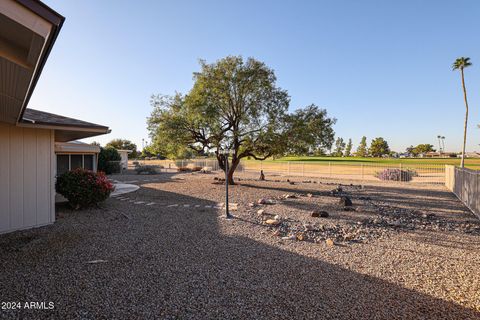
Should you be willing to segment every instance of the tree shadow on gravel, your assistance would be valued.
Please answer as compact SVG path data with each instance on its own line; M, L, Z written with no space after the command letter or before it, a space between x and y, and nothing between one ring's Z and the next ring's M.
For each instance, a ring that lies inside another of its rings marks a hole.
M53 247L41 241L25 250L4 253L0 262L0 295L3 301L51 301L55 303L55 310L2 310L1 318L34 318L131 319L136 318L183 319L480 319L480 313L452 302L442 300L379 278L366 275L314 258L292 252L288 244L270 245L246 236L255 227L240 220L224 221L215 210L195 210L191 208L177 208L134 206L110 198L104 208L87 211L66 212L64 218L52 226L0 236L0 243L13 236L33 236L58 239L67 233L77 235L76 241ZM177 202L203 203L215 204L204 199L158 190L161 198L170 198ZM115 213L118 208L129 211L131 218L126 218ZM316 250L340 250L316 244L304 244L314 246Z
M299 188L283 186L270 186L262 185L264 186L247 183L242 183L244 182L237 184L244 187L268 190L285 192L286 193L296 193L305 194L310 193L314 195L321 196L327 196L331 194L330 191L320 190L315 190L315 188L314 187L310 188ZM315 183L311 185L315 186ZM333 186L332 189L334 189Z
M360 190L346 186L344 188L346 190L345 194L352 198L354 205L359 207L362 217L354 212L339 213L342 208L337 208L330 206L320 207L320 209L329 209L337 210L342 218L353 222L357 222L369 216L373 217L378 215L379 212L361 211L362 206L385 207L391 210L402 209L407 209L419 213L421 211L434 213L443 223L447 223L455 227L465 223L470 223L480 226L480 220L473 214L449 191L437 190L404 188L384 186L373 186L369 185ZM272 191L279 190L286 193L299 193L303 194L310 193L317 196L332 197L331 192L320 190L315 191L315 187L308 189L302 189L267 186L262 186L250 184L241 184L245 187L272 190ZM304 210L308 210L319 209L319 207L312 203L303 203L294 200L290 201L283 201L282 204ZM366 201L357 199L361 196L367 196L372 199Z
M387 202L391 202L392 204L401 205L412 207L422 207L430 209L434 209L459 211L460 207L464 209L465 212L469 210L461 204L454 194L449 191L445 190L415 189L384 186L367 186L364 192L372 192L382 194L381 199Z

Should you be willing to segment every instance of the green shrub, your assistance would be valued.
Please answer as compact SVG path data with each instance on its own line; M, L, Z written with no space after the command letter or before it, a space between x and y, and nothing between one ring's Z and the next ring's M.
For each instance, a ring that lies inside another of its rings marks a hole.
M68 172L67 172L58 177L56 183L56 191L67 199L72 206L76 209L94 206L108 198L114 187L103 172L96 173L89 170L79 168Z
M106 174L119 173L121 169L120 164L121 157L117 150L111 147L107 147L105 148L101 148L98 158L98 171L102 171Z

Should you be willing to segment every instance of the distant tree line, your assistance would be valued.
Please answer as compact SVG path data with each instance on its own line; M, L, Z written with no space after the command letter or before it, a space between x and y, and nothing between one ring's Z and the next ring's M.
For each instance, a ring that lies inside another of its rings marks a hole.
M363 136L357 149L355 153L352 153L353 144L352 143L352 139L349 139L347 143L345 143L344 139L338 136L334 144L334 149L331 155L337 157L348 157L352 156L361 157L381 157L385 156L392 155L392 153L386 140L382 137L378 137L372 140L369 147L367 144L367 137Z

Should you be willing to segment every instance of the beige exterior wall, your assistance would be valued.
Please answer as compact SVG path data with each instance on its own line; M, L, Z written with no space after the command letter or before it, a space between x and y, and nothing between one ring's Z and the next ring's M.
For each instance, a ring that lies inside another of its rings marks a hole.
M451 165L445 165L445 186L451 191L455 190L454 189L455 183L455 166Z
M45 129L23 128L11 125L0 123L0 233L54 223L55 218L54 195L54 178L55 166L54 143L54 131Z

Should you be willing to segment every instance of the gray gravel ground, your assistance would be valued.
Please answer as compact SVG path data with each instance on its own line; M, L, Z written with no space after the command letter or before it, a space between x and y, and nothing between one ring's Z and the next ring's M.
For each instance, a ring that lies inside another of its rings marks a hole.
M480 223L453 195L442 188L413 188L394 186L343 186L342 194L352 198L354 211L345 211L331 191L337 184L316 183L292 179L295 183L268 181L259 182L244 178L231 188L232 201L239 204L233 220L224 220L222 210L204 207L223 202L223 185L213 183L214 174L163 174L154 176L123 175L114 178L123 181L136 181L142 188L125 196L129 199L108 199L100 208L74 212L62 204L57 211L57 221L54 225L0 236L0 302L21 302L22 310L1 310L0 318L35 319L338 319L480 319ZM54 310L25 310L22 305L25 301L54 302ZM267 226L257 212L262 209L281 220L279 226ZM329 218L311 218L312 210L323 210L329 212ZM260 198L271 199L275 204L248 206ZM300 235L304 241L281 239ZM336 245L328 246L325 239L331 239ZM284 200L285 194L297 196Z

